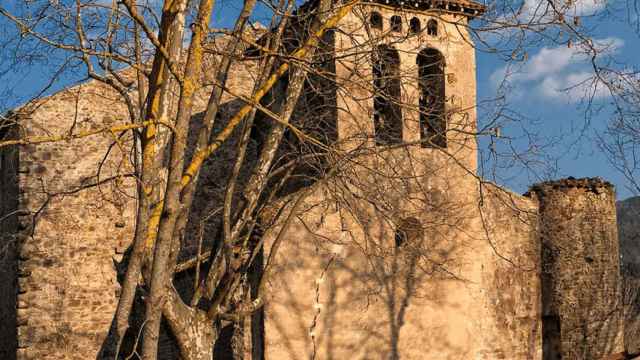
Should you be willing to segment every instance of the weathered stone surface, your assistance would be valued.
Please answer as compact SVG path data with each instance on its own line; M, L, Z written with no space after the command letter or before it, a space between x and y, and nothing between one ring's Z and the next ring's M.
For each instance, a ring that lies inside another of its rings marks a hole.
M267 359L372 359L543 359L544 321L556 313L569 326L586 328L588 340L594 339L592 317L611 309L615 314L597 328L608 330L607 341L594 340L587 351L561 329L561 341L574 346L574 353L565 358L585 359L620 351L619 316L610 303L620 299L612 186L594 179L572 179L533 186L533 198L518 195L477 178L475 54L464 24L468 19L451 9L415 11L371 3L358 6L324 40L319 50L324 76L311 76L294 117L294 124L304 126L321 117L325 126L312 129L320 138L342 150L368 149L339 168L335 176L304 202L273 261L274 272L269 284L264 340ZM2 223L2 234L17 234L19 248L5 257L0 270L1 304L0 346L17 342L17 351L5 351L4 358L33 359L88 359L98 355L110 327L119 289L113 259L120 260L133 235L136 203L132 173L130 135L116 140L110 133L89 138L2 151L2 189L11 189L11 199L2 198L1 216L16 208L22 215ZM21 134L29 136L98 128L129 121L118 93L92 80L23 107L19 120ZM370 48L360 47L380 42L398 49L401 72L402 140L413 145L380 151L375 147L374 110ZM448 148L421 147L417 54L427 46L439 50L445 59L445 103ZM205 162L191 217L193 226L217 208L236 155L232 148L238 139L232 136L222 149L217 160ZM249 62L233 67L228 84L233 93L248 94L255 79L255 63ZM206 59L195 111L204 110L211 82ZM438 34L406 33L413 18L424 24L437 20ZM216 125L216 132L242 103L225 93L225 110ZM371 31L367 26L372 10L381 14L384 29ZM543 260L542 244L560 249L558 261ZM186 254L195 248L198 232L190 230L185 239ZM404 31L388 31L391 16L400 16ZM167 358L175 358L175 346L168 341L161 344ZM269 246L278 233L278 225L265 234ZM217 223L205 223L204 233L215 234ZM247 156L249 166L258 148L252 143ZM225 39L217 39L210 46L222 46ZM292 184L287 195L300 188L300 184ZM547 289L549 275L558 282ZM330 158L321 165L335 165ZM200 122L194 121L193 135Z
M569 179L533 185L531 195L540 202L540 235L542 243L542 302L544 359L596 359L623 351L623 326L624 322L621 286L615 200L613 185L599 179Z
M19 359L88 359L97 355L109 330L117 301L118 286L113 260L119 260L132 238L135 215L135 185L132 178L131 135L126 133L121 139L107 133L86 138L14 149L2 148L2 160L2 196L17 196L14 201L2 201L2 217L12 208L20 208L23 214L18 225L15 215L2 225L3 243L9 244L9 235L21 237L17 262L11 248L7 246L8 253L2 258L0 276L2 290L0 318L0 340L1 358L12 359L16 353L16 327ZM128 115L119 94L109 87L96 81L90 81L21 107L18 121L21 136L39 136L100 128L128 122ZM238 94L247 94L252 88L252 62L232 69L230 89ZM195 111L200 113L205 107L210 87L203 85L195 102ZM210 83L209 72L203 71L202 85ZM17 167L18 161L8 159L13 154L19 156L19 171L9 167ZM19 321L16 325L16 303Z

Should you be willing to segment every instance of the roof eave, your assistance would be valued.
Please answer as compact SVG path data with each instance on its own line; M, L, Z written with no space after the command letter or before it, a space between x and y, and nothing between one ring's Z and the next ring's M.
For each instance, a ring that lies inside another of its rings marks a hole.
M374 3L386 6L394 6L404 8L408 10L419 11L437 11L460 15L470 18L478 17L484 14L486 9L485 5L470 1L448 0L364 0L363 3Z

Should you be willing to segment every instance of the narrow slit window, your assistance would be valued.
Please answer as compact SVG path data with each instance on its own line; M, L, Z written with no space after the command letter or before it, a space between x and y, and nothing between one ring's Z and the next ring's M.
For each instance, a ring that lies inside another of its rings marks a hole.
M407 240L407 235L405 231L402 230L404 229L397 229L395 235L395 244L397 248L399 248L406 244Z
M401 220L396 230L395 237L395 244L397 248L413 245L414 246L420 243L420 242L423 237L423 232L422 225L419 220L413 217L409 217Z
M436 20L432 19L430 19L427 23L427 34L431 36L437 36L438 34L438 24Z
M416 34L420 32L421 30L421 23L419 19L415 17L413 17L410 21L410 28L409 30L411 34Z
M370 15L370 20L369 18L371 28L378 30L382 30L383 24L383 22L381 14L377 12L372 12Z
M401 32L402 30L402 19L401 17L396 15L397 16L392 16L390 19L390 27L391 31L396 32Z
M376 48L373 54L373 71L374 109L373 117L376 145L384 145L402 143L402 116L400 100L401 89L400 78L400 58L397 50L384 44Z
M428 48L423 50L418 54L417 63L419 70L419 85L420 95L419 102L420 118L421 140L422 147L432 147L446 148L447 144L446 131L447 125L445 113L445 86L444 59L441 53L437 49Z

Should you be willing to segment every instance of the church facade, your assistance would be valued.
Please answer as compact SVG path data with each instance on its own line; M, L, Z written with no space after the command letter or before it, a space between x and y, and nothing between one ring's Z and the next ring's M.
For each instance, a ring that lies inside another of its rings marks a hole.
M475 47L467 23L484 12L483 6L466 0L401 2L388 0L358 3L323 39L318 51L320 71L309 76L296 117L304 119L322 118L323 128L309 130L332 144L333 154L325 163L335 170L330 176L282 197L281 215L265 233L265 263L270 273L261 337L265 359L600 359L625 350L614 187L601 179L566 179L533 185L523 196L482 179L478 174ZM125 175L131 172L129 143L107 133L89 138L2 150L2 215L11 214L1 226L8 245L2 275L2 294L17 294L1 300L4 359L84 359L97 356L109 331L119 290L113 259L119 259L131 241L135 223L135 182ZM18 109L16 134L30 136L104 127L128 117L116 91L92 81L65 90ZM232 67L229 87L233 93L248 94L251 89L251 61ZM207 72L196 108L206 106ZM220 176L220 168L210 167L212 183ZM308 190L303 203L288 200ZM234 110L234 97L226 95L230 111ZM205 198L196 213L208 211Z

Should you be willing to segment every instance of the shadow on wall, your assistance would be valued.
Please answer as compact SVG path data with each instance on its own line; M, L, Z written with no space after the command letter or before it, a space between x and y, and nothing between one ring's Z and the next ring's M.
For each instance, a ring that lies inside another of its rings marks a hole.
M270 282L273 293L267 308L267 355L283 358L338 359L353 358L418 359L424 348L437 353L460 353L459 345L452 341L444 319L439 319L436 326L423 311L437 306L445 309L441 313L464 314L464 309L449 289L465 286L466 280L459 275L463 266L458 256L465 248L463 231L469 220L468 208L448 195L450 189L427 189L415 184L415 169L407 169L408 161L400 161L405 156L399 151L395 160L384 159L376 166L380 173L366 175L359 169L348 169L336 177L322 194L312 199L298 216L279 252ZM405 164L401 172L392 177L381 175L394 164Z
M18 149L14 147L2 147L0 151L0 359L15 360L17 344L16 296L18 271L17 260L17 235L19 230L18 211L18 197L19 193L18 178ZM15 125L0 123L0 141L14 137ZM13 121L13 117L8 116L6 122Z

